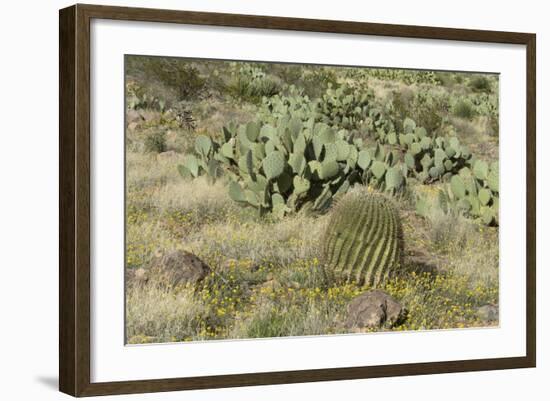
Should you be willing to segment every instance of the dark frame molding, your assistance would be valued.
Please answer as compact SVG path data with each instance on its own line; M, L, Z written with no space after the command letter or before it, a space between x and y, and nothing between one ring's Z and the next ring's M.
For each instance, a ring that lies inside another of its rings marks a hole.
M59 149L60 153L59 178L59 391L75 396L87 396L214 388L383 377L536 367L536 95L536 34L505 32L324 20L134 8L88 5L78 4L61 10L59 14L59 125ZM527 143L526 290L526 356L520 357L469 360L275 372L97 383L90 383L90 123L90 22L91 18L137 21L317 32L465 41L517 44L526 46L527 100L526 139Z

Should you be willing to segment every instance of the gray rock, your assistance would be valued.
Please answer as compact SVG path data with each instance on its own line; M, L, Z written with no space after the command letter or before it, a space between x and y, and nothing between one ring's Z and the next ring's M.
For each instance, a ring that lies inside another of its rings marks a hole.
M155 258L152 265L151 272L155 277L159 284L163 284L173 287L189 284L195 284L203 280L211 271L210 267L194 254L186 251L177 250L169 252Z
M358 296L351 301L348 306L348 313L345 326L350 329L367 329L390 328L399 324L406 318L406 311L400 303L388 294L380 290L370 290Z
M175 151L171 150L169 151L162 152L158 154L157 155L157 160L159 161L168 160L172 160L176 158L177 157L177 153Z
M142 122L143 118L138 110L128 110L126 116L126 120L127 124L136 123Z
M144 268L140 268L136 269L126 269L126 282L128 286L136 286L143 285L147 283L149 279L149 276Z
M499 318L499 310L498 306L490 304L478 308L477 313L477 317L483 322L487 323L498 322Z

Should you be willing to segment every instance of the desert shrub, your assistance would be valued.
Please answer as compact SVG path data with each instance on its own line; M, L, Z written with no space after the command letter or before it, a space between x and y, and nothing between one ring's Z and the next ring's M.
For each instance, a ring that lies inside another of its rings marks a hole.
M455 74L447 72L442 71L434 72L436 80L438 81L439 85L449 88L456 82L454 78Z
M464 97L460 97L453 102L451 109L452 114L457 117L466 119L471 120L475 115L475 107L470 99Z
M127 71L143 77L142 80L146 82L153 80L161 83L170 89L175 91L178 99L183 100L198 98L204 93L206 81L200 74L198 70L191 61L179 58L135 56L129 59L129 64L127 67Z
M303 68L301 74L300 79L297 83L303 89L305 94L312 98L316 98L321 97L328 87L336 88L338 85L337 77L333 69L329 67L319 66L309 66L309 68Z
M156 130L147 135L144 142L145 150L152 153L161 153L166 151L166 130Z
M468 85L472 91L477 92L484 92L489 93L492 91L491 82L486 76L482 75L478 75L472 78L471 78L468 84Z
M429 90L424 91L420 90L414 92L410 90L404 90L400 91L394 91L392 97L392 102L394 119L394 123L398 131L403 131L403 121L408 117L412 118L418 125L423 127L430 132L435 132L441 127L448 111L448 101L443 93Z

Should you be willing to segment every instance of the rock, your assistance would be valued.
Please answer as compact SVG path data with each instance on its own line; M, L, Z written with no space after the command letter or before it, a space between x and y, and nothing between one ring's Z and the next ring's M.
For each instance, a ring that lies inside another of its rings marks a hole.
M390 328L399 324L406 318L406 311L399 302L388 294L380 290L370 290L358 296L351 301L348 306L348 315L345 324L346 327L352 329L367 329Z
M157 160L160 161L167 160L171 160L177 157L177 153L175 151L171 150L169 151L162 152L158 154L157 155Z
M131 131L135 131L138 126L138 123L137 122L133 122L128 124L128 131L133 132Z
M498 306L490 304L478 308L476 313L478 318L483 322L488 323L494 322L498 322L499 318L499 310Z
M148 282L149 278L147 272L144 268L141 268L137 269L126 269L126 282L129 286L142 285L146 284Z
M143 121L143 117L141 115L139 111L135 110L128 110L126 116L126 120L127 124L136 123Z
M155 258L152 265L151 271L160 284L164 284L173 287L189 284L195 284L201 281L211 273L210 267L194 254L186 251L177 250L166 253L159 257Z
M142 268L140 268L135 271L134 278L136 281L137 282L142 283L146 283L148 280L148 276L146 270Z

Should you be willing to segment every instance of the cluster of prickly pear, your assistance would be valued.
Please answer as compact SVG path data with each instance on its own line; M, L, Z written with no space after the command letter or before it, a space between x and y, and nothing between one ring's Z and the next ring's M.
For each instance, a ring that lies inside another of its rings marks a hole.
M324 262L328 273L338 281L349 281L374 286L381 285L386 279L399 270L402 264L403 244L400 218L390 199L382 195L369 192L363 189L359 191L351 191L339 200L333 210L323 240L323 248Z
M194 154L186 156L184 164L179 168L182 175L196 177L205 172L215 178L220 167L230 180L229 193L233 200L258 209L261 213L270 211L279 216L305 207L309 210L324 211L335 197L344 193L356 183L364 183L393 193L402 189L405 184L405 169L398 162L397 155L379 145L370 149L364 148L361 139L353 140L348 131L344 130L337 131L328 125L311 119L305 122L298 117L287 116L280 117L276 126L254 122L239 126L224 127L224 142L218 143L204 136L198 136Z
M457 174L462 168L469 165L472 155L466 146L461 145L457 137L431 137L423 127L417 127L414 121L410 118L406 118L403 123L404 133L398 135L394 132L390 132L385 135L384 139L388 144L400 146L405 152L404 157L404 161L408 171L408 175L415 176L420 182L430 182L441 179L448 179L453 175Z
M471 169L466 167L461 170L458 174L452 177L449 184L440 192L439 197L440 206L446 213L450 210L455 210L467 215L480 219L485 225L498 225L499 217L499 169L498 162L489 164L481 160L476 160L473 164Z
M321 99L317 104L318 111L321 116L321 121L332 126L339 127L346 129L353 129L364 123L369 116L371 106L374 97L372 90L357 90L345 84L344 84L335 89L329 87L323 95Z
M310 99L307 95L303 95L296 87L290 86L287 91L287 95L277 95L269 97L264 97L259 111L259 118L262 122L273 125L277 125L279 119L290 117L291 118L297 118L304 122L309 121L312 117L315 121L319 121L320 117L317 111L317 100Z
M291 211L295 211L306 205L315 210L325 210L335 195L344 191L349 187L353 164L358 152L355 146L347 140L347 134L343 131L337 132L326 124L310 121L303 123L298 117L290 118L282 117L276 127L268 124L262 125L253 122L241 127L231 134L233 141L227 141L234 155L227 154L228 161L238 167L230 185L230 196L236 201L250 205L262 211L270 211L279 216Z
M265 96L272 96L276 94L281 90L281 86L279 80L272 76L267 74L263 69L251 64L244 64L237 70L233 72L233 81L231 82L229 87L233 94L243 99L251 101L256 101L260 100Z
M400 191L406 185L406 169L404 165L400 163L398 154L392 150L388 150L379 144L371 148L365 148L359 152L357 159L357 163L362 172L361 179L363 183L373 187L393 193Z

